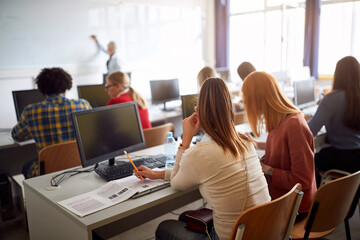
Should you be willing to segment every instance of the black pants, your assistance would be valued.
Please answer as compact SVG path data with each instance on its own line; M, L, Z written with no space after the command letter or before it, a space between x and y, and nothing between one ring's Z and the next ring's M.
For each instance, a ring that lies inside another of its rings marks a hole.
M345 150L337 149L332 147L328 147L321 150L320 152L315 154L315 168L318 170L324 170L337 169L345 171L352 173L356 172L360 170L360 149L349 150ZM316 175L318 185L320 181L322 176Z
M208 234L204 234L192 231L186 228L186 224L187 220L186 213L190 211L185 211L187 212L183 212L179 217L179 220L166 220L160 223L156 230L156 240L209 240ZM217 236L214 228L210 233L211 240L219 240L218 236Z

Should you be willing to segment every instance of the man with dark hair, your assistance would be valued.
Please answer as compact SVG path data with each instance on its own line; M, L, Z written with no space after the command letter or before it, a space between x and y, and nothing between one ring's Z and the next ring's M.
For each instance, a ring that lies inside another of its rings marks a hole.
M72 124L71 113L88 109L92 109L90 105L87 101L82 99L76 100L69 99L65 97L66 90L70 90L72 86L72 77L65 71L61 68L44 68L37 77L35 82L37 85L39 90L45 97L44 101L32 104L25 107L23 112L19 121L12 130L12 136L15 141L23 141L32 138L34 138L38 152L46 146L66 141L75 140L75 135ZM23 173L26 178L40 175L38 159L34 159L26 163L23 168Z

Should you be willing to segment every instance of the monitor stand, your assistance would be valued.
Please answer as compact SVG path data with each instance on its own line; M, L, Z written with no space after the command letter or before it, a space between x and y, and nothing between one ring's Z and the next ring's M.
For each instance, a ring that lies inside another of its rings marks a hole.
M169 111L173 111L177 108L176 107L166 108L166 102L162 103L164 104L162 111L169 112Z
M116 165L115 160L115 158L110 158L106 163L106 161L102 163L98 163L96 167L96 169L101 170L99 171L104 170L106 171L106 169L111 167L115 165Z
M109 168L116 167L115 159L114 158L110 158L107 162L99 163L97 164L95 168L95 172L99 175L104 179L107 181L114 180L107 174L111 173L111 169Z

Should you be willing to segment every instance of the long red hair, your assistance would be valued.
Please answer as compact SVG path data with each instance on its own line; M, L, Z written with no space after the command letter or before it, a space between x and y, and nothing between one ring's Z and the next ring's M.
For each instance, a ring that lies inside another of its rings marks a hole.
M255 136L259 137L261 129L265 121L266 130L269 132L276 128L280 123L280 122L286 114L299 113L301 112L285 95L282 91L275 78L271 75L265 72L254 72L247 76L243 83L242 90L244 105L249 123Z

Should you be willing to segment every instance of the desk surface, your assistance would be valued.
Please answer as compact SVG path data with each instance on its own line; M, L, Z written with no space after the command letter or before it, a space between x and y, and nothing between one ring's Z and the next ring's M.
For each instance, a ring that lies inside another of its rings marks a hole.
M29 144L35 144L35 141L32 139L22 142L17 142L12 139L11 134L11 130L13 129L0 129L0 149L22 146Z
M60 188L54 191L47 191L46 187L50 186L50 179L57 173L49 174L24 181L25 194L29 226L30 239L92 239L94 233L107 237L118 234L140 224L201 198L201 196L197 188L186 191L176 191L169 187L136 199L131 199L95 213L81 218L58 205L57 202L63 200L94 190L107 183L93 171L89 173L82 173L74 176L66 180L60 184ZM136 155L147 154L158 154L163 152L163 146L158 146L136 152Z
M148 112L149 110L149 119L152 123L154 122L163 121L167 121L168 119L180 117L182 118L182 111L180 107L179 107L172 111L164 111L160 109L161 108L154 106L150 106Z

